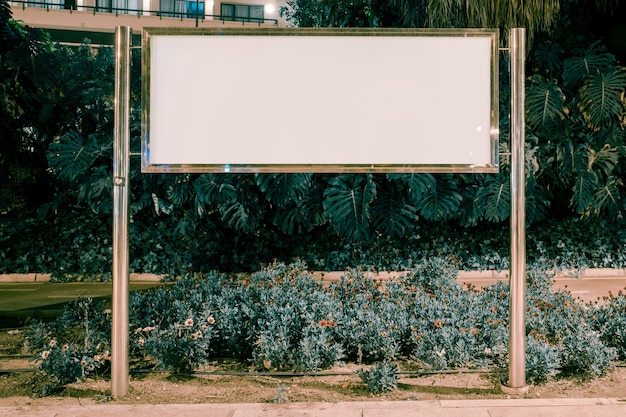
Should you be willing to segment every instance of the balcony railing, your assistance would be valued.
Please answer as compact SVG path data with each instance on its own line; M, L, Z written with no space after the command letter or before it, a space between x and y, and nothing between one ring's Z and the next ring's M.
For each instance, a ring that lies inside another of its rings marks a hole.
M181 21L185 19L196 19L196 27L200 21L211 20L249 23L264 24L268 23L278 26L278 20L265 18L232 16L205 14L201 13L201 8L197 7L197 2L192 0L184 3L192 3L196 5L191 12L186 11L147 10L112 6L112 5L89 6L85 5L77 5L75 0L64 0L64 3L49 1L27 0L11 0L10 5L21 5L22 9L33 8L42 8L48 10L68 10L70 13L74 11L84 11L92 13L95 15L99 13L119 15L156 16L156 17L179 18Z

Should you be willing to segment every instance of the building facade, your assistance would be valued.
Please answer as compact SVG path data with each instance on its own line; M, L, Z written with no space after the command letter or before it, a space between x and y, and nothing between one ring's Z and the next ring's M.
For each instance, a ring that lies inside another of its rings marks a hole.
M280 8L286 5L286 0L60 0L15 0L10 2L14 19L22 22L27 25L48 30L55 41L73 43L78 43L88 39L95 44L111 44L116 26L130 26L134 34L139 35L143 27L226 27L259 26L281 27L287 24L280 16Z

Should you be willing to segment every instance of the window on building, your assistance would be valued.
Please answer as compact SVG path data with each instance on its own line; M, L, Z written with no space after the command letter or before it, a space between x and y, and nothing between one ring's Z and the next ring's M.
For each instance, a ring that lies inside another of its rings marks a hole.
M27 2L27 6L30 7L35 7L51 9L62 9L61 5L63 4L61 0L33 0Z
M200 0L198 1L194 0L186 1L186 14L188 18L194 18L198 16L201 18L204 18L205 12L204 5L205 7L204 0Z
M142 14L142 4L141 0L96 0L96 10L98 11L115 13L122 14Z
M96 9L97 11L108 12L112 12L112 6L113 8L112 0L96 0Z
M185 11L185 0L160 0L159 5L160 15L168 17L181 17Z
M237 4L221 3L220 15L222 20L229 20L247 22L261 22L264 18L264 5L255 5Z

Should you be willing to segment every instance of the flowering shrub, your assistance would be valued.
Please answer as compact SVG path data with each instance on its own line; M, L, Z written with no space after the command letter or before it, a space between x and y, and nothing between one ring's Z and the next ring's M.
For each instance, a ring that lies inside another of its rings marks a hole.
M464 287L457 282L455 269L448 259L432 258L424 261L397 279L380 283L359 270L349 270L341 280L325 287L308 273L302 264L272 264L249 276L230 277L214 273L190 275L154 290L132 294L130 305L130 353L132 359L174 372L189 372L202 367L213 357L234 357L253 366L256 371L285 370L318 371L329 368L342 359L366 364L379 363L360 375L373 392L383 392L394 384L396 361L409 357L429 369L488 367L502 369L508 365L509 321L509 284L499 282L480 291ZM625 351L626 303L623 295L609 298L602 305L584 305L567 292L551 290L552 273L539 266L529 268L526 305L527 380L537 384L560 373L592 378L607 372L618 355L623 359ZM40 392L47 393L59 389L65 384L107 369L110 332L110 317L101 303L89 300L80 300L69 305L56 321L31 327L27 341L40 363Z
M76 382L85 377L97 375L99 371L107 370L110 365L110 338L111 334L110 315L106 309L103 302L85 298L80 298L74 302L70 302L61 315L52 323L36 323L31 326L26 333L27 343L30 349L36 353L33 359L39 363L38 372L31 382L34 392L39 395L47 395L60 391L67 384Z
M593 322L593 326L601 336L602 342L608 346L615 348L619 359L625 362L626 358L626 295L621 291L616 295L611 295L605 298L604 303L601 308L590 306L591 314L590 320Z

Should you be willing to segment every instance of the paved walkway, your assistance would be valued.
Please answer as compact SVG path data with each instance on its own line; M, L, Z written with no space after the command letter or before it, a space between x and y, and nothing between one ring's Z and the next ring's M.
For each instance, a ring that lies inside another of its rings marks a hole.
M0 417L121 417L125 416L142 417L272 417L376 417L380 416L387 417L622 417L626 416L626 400L610 399L509 399L507 400L458 400L387 402L300 403L272 404L221 404L159 405L125 405L107 404L82 406L78 405L61 407L50 406L42 407L0 407Z

